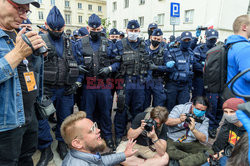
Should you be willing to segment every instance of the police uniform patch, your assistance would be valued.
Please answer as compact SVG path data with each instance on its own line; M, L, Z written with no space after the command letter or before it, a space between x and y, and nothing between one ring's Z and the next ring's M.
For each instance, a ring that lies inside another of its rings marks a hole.
M187 36L190 34L187 32L186 35Z
M93 28L96 28L96 25L94 23Z
M116 33L117 32L112 33L115 35Z
M133 26L132 24L132 28L135 28L134 24Z
M158 31L157 35L159 36L160 34Z
M216 32L212 32L213 36L215 33Z

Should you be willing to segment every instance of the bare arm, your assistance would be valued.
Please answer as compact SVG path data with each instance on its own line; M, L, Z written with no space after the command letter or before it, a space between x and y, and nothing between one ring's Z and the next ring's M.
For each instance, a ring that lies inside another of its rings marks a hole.
M168 118L168 119L165 123L166 125L171 126L175 126L185 121L186 117L186 115L185 114L181 114L179 118Z
M144 127L146 124L144 120L141 120L141 126L136 129L134 129L130 128L127 135L128 139L135 139L143 132L144 128Z

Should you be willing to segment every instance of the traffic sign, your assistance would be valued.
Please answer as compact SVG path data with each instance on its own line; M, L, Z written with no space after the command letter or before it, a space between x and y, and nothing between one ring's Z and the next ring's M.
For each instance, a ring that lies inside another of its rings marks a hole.
M180 17L180 3L175 3L171 2L171 6L170 10L171 8L170 13L170 17Z
M180 23L180 18L178 17L170 17L170 25L179 25Z

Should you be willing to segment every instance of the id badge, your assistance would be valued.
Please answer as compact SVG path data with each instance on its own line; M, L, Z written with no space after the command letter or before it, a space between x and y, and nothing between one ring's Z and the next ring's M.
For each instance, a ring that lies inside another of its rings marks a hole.
M24 74L23 72L25 80L26 84L26 85L28 92L33 91L37 89L37 86L34 74L34 72L25 72Z
M180 143L187 139L186 135L181 136L183 137L178 138L178 140Z

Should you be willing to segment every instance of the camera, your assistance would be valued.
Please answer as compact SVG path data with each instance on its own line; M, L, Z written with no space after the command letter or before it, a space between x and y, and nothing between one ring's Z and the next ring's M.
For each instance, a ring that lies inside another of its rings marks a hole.
M146 120L145 119L145 123L147 123L144 128L146 128L144 129L148 132L152 131L153 125L155 129L157 128L157 124L155 120L151 118Z
M211 155L209 154L210 153L204 150L204 153L206 157L210 159L209 164L211 166L219 166L219 160L218 160Z
M39 56L49 51L48 50L45 46L44 46L40 47L39 49L33 50L33 54L37 56ZM22 35L22 39L29 45L31 44L27 37L26 35ZM31 31L31 30L27 28L26 31L26 33L30 31ZM29 42L30 44L28 44Z
M191 118L195 119L196 122L201 123L202 123L204 119L202 118L204 117L197 117L191 113L187 113L185 114L186 116L185 122L188 123L192 122L191 121L190 117L193 117Z

